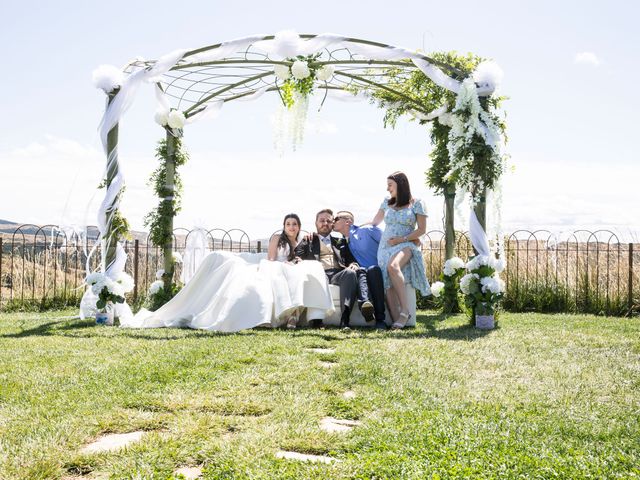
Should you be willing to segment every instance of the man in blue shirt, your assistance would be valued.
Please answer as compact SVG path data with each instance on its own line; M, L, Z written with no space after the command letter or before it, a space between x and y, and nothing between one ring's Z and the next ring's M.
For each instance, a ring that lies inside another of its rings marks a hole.
M378 265L377 256L378 248L382 234L382 230L376 226L368 225L359 227L354 224L354 215L348 211L338 211L334 219L333 230L340 233L348 240L348 246L359 267L356 272L359 277L366 276L370 300L373 304L377 329L386 329L385 316L384 291L382 273Z

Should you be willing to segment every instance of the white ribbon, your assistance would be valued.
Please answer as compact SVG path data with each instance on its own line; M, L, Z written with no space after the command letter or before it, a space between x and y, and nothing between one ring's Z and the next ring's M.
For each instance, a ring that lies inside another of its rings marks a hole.
M490 252L490 248L486 234L484 230L479 222L474 210L471 209L469 224L470 238L473 246L479 255L489 256Z

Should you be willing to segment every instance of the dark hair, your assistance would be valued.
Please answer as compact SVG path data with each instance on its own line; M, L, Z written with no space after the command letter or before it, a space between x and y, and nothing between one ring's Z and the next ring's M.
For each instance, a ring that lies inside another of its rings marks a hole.
M295 251L294 253L295 245L291 244L284 228L288 219L295 219L299 227L301 228L301 223L300 219L298 215L294 213L290 213L285 216L283 222L283 229L277 244L278 247L282 247L284 249L288 244L289 248L289 252L287 260L290 261L295 258Z
M394 205L397 207L403 207L407 205L411 202L412 198L409 182L407 176L403 173L398 171L389 175L387 178L396 182L397 188L397 193L396 191L397 198L393 197L388 201L388 205Z
M327 208L320 211L316 214L316 221L317 221L320 214L327 213L333 216L333 211L330 209Z

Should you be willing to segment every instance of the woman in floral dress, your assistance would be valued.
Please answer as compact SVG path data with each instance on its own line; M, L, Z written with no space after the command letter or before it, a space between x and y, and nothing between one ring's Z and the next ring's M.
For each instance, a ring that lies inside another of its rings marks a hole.
M404 283L408 283L425 295L429 295L430 291L418 239L426 232L426 208L423 201L412 197L407 176L401 172L395 172L387 177L387 189L391 198L385 198L372 223L377 226L384 219L385 227L378 250L378 263L381 268L389 310L393 320L392 329L402 329L410 318Z

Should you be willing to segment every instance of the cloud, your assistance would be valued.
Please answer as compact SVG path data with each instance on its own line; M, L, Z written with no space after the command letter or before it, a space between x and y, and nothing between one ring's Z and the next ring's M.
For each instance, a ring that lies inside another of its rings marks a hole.
M591 52L580 52L575 55L574 59L574 63L584 65L599 66L601 62L595 53Z

